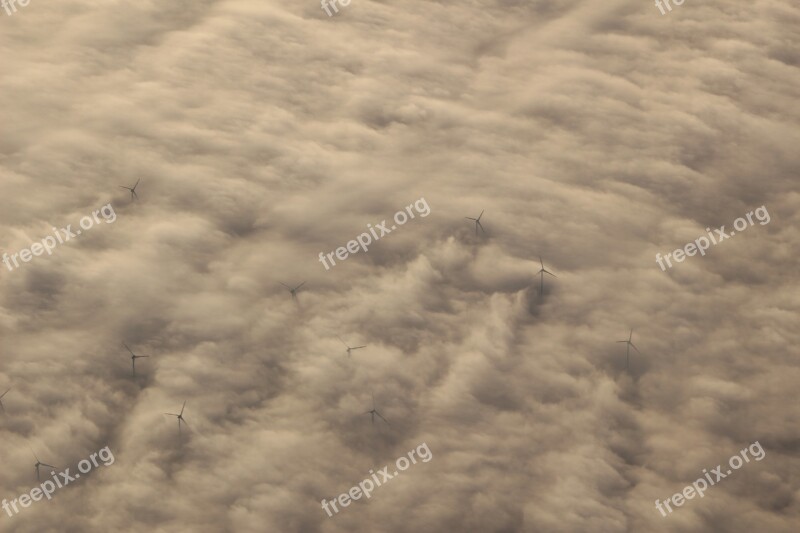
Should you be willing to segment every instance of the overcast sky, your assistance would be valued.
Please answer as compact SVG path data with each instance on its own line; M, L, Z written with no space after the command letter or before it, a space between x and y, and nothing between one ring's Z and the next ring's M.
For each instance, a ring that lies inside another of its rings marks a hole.
M794 532L800 522L799 287L800 6L793 0L687 0L663 16L650 0L354 0L329 18L316 0L197 0L153 1L34 0L8 17L0 8L0 251L13 255L110 204L115 215L28 262L0 264L0 389L6 414L0 418L0 498L11 500L37 486L32 449L44 463L69 468L107 445L116 459L11 517L0 510L0 532L308 533ZM664 518L655 506L758 440L765 453ZM433 455L331 517L320 506L425 443ZM762 206L770 217L663 272L655 260ZM385 220L393 231L327 270L318 260ZM422 198L429 211L398 227L391 217ZM174 416L187 401L181 440ZM631 328L634 346L627 371L625 343ZM134 379L124 342L138 354ZM540 255L550 273L540 292ZM370 422L373 396L384 421ZM305 282L296 299L284 288ZM483 211L479 235L470 219Z

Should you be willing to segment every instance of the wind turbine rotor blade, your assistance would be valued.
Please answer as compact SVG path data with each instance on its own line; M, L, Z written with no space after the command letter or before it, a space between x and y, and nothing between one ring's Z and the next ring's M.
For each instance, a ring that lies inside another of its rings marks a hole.
M10 387L7 391L5 391L1 396L0 394L0 399L4 397L11 389Z
M291 288L285 284L281 282L278 283L280 284L290 290L291 290Z
M465 217L465 218L470 220L477 221L477 219L470 217Z
M633 347L637 352L641 354L641 353L638 349L633 343L629 343L629 345Z
M56 469L56 467L48 464L43 463L42 462L40 466L44 466L54 469Z
M303 286L306 282L305 280L304 282L303 282L294 289L295 290L297 290Z
M123 342L123 346L128 350L131 355L135 355L129 347L124 343Z
M376 411L377 416L381 418L387 425L390 425L386 419L379 413Z
M361 346L353 347L352 350L364 348L367 346L365 345L363 346Z
M134 190L137 187L141 179L142 178L138 179L136 183L133 188Z
M186 402L185 400L181 410L180 415L182 416L183 413L185 408Z

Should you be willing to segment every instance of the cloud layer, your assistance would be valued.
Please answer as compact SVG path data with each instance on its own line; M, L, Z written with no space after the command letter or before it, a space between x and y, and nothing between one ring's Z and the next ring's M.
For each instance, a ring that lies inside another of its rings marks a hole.
M0 388L6 413L0 422L1 498L12 499L36 486L33 456L64 469L108 445L117 460L11 517L0 511L0 532L444 532L794 532L799 518L800 409L793 400L798 384L798 176L800 139L798 5L776 0L741 3L688 0L664 16L649 2L471 0L458 2L354 0L330 18L316 2L235 1L113 2L34 0L9 17L0 9L2 124L0 131L0 247L11 255L110 203L118 217L12 270L0 265ZM664 519L654 506L757 440L767 452ZM330 518L320 506L424 442L434 455ZM663 273L654 260L763 205L772 217ZM431 215L418 216L326 272L318 259L423 197ZM186 431L180 441L174 417L185 400ZM141 355L134 380L123 341ZM624 343L631 329L636 348L626 372ZM369 422L373 399L389 424ZM141 179L136 202L123 188ZM482 234L467 220L483 211ZM281 286L303 283L296 300ZM555 276L539 279L540 257Z

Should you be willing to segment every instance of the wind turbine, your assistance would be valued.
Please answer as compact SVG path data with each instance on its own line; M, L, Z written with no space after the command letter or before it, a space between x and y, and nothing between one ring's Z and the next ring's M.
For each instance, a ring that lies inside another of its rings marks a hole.
M543 262L541 257L539 257L540 259L541 268L539 272L537 272L537 274L541 274L540 287L540 294L544 293L543 292L543 278L545 273L546 273L554 277L558 277L556 275L548 271L544 268Z
M365 346L367 345L353 347L349 347L341 338L337 336L342 343L347 347L347 355L351 357L351 351L359 349L367 347Z
M45 466L54 469L57 467L44 463L42 463L33 451L34 450L31 450L33 454L37 461L35 465L35 468L37 476L37 481L40 480L40 476L39 467L41 466Z
M296 291L306 283L306 281L305 281L301 283L301 284L294 288L292 288L287 285L280 282L278 282L289 290L291 294L293 299L296 299Z
M10 388L1 395L0 396L0 409L2 409L2 412L5 413L5 411L4 406L2 402L2 398L11 390L11 387L8 387Z
M135 376L135 359L138 358L147 358L150 356L143 356L135 355L129 347L124 343L123 342L123 346L131 353L132 365L132 374L134 378Z
M615 341L618 343L627 343L626 352L626 370L629 369L629 355L630 347L633 347L637 352L641 354L641 352L635 346L631 341L632 339L632 328L628 340Z
M140 181L140 179L138 179L136 183L133 187L134 188L124 186L120 186L120 187L130 191L131 193L131 199L138 199L138 196L135 190L138 185Z
M186 424L185 420L182 415L184 411L186 403L186 401L185 400L181 410L179 414L168 413L164 413L165 415L176 416L178 421L179 433L179 437L181 434L181 423L182 423Z
M379 413L375 407L375 403L374 394L372 394L372 403L373 407L372 410L366 412L365 414L371 414L372 425L373 424L374 426L375 420L375 415L376 415L382 419L387 425L389 425L388 421Z
M478 234L478 230L479 226L482 232L483 230L484 234L486 233L480 221L481 218L484 212L482 209L482 211L478 218L466 217L464 218L475 221L475 225L476 237Z

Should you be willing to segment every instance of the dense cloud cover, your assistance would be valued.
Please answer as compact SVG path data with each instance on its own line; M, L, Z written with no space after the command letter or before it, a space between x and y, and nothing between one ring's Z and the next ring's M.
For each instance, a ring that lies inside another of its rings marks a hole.
M791 532L800 524L800 445L798 292L800 131L800 6L791 0L687 0L664 15L648 0L576 0L353 1L330 18L315 0L33 1L10 16L0 9L0 93L0 248L12 255L110 203L116 215L12 271L0 264L0 390L5 413L0 420L0 498L13 499L36 486L33 455L63 470L108 445L116 460L11 517L0 510L0 532L416 532ZM330 518L320 506L425 442L433 455ZM663 518L655 506L757 440L766 453ZM664 272L654 260L763 205L771 217ZM421 198L431 208L328 270L318 260ZM635 347L626 372L624 343L632 327ZM173 416L186 400L182 439ZM138 354L134 380L124 342ZM550 272L540 293L539 255ZM485 210L479 235L468 219ZM370 423L373 396L382 420ZM303 283L295 301L284 287ZM137 201L126 190L139 180Z

